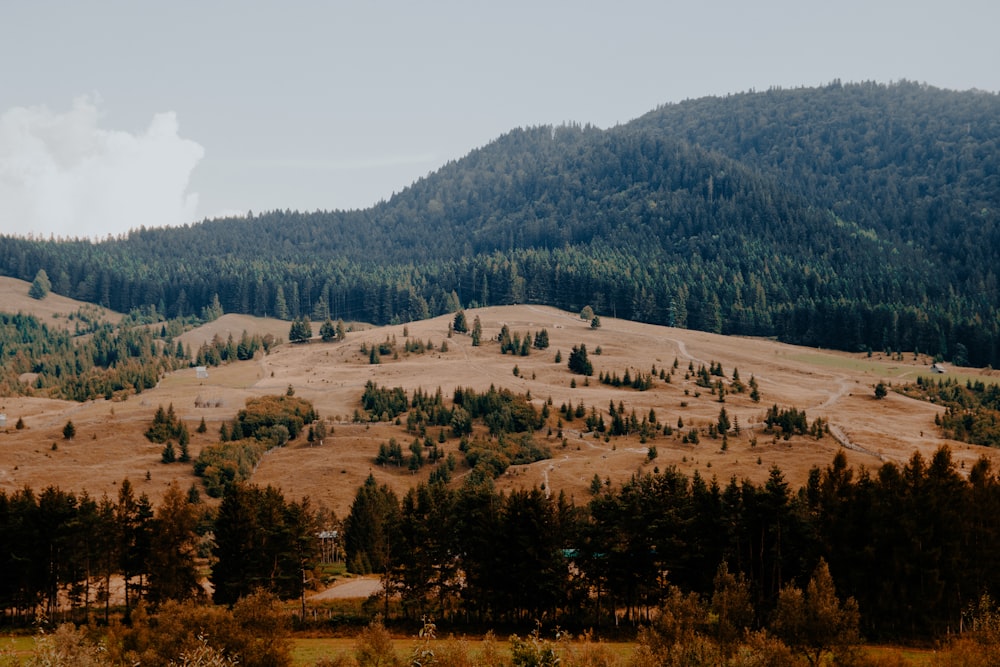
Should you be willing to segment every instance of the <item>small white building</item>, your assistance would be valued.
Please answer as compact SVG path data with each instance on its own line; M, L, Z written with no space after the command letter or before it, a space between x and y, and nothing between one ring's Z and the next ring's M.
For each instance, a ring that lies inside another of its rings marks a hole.
M0 413L0 428L5 428L6 426L7 421L7 417L5 413Z
M196 374L196 378L201 379L206 379L209 377L208 370L206 366L198 366L195 368Z
M946 373L947 371L943 364L938 363L934 363L931 367L931 371L935 373L942 374Z

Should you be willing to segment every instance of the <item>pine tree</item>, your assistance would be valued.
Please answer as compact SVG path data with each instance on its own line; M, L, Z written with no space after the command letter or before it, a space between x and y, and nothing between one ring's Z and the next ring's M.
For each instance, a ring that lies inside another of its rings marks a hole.
M45 270L39 269L29 289L29 297L39 300L43 299L50 293L51 287L51 283Z
M320 336L323 341L326 342L337 339L337 331L331 319L327 318L320 327Z
M278 319L285 320L289 318L288 308L283 288L280 284L275 288L274 309L275 315Z
M481 342L482 331L482 327L480 318L477 314L474 320L473 327L471 335L472 339L472 346L479 346Z
M172 441L167 441L167 442L162 451L161 456L161 461L166 464L172 463L176 461L176 454L174 446Z
M179 461L183 463L190 461L189 445L190 439L189 433L186 424L181 422L179 431L178 440L180 451Z
M302 317L294 319L291 325L289 333L289 341L293 343L308 342L312 335L312 330L310 320L306 315Z
M569 357L568 366L571 372L587 376L593 375L593 367L588 358L587 351L584 343L579 346L574 346Z

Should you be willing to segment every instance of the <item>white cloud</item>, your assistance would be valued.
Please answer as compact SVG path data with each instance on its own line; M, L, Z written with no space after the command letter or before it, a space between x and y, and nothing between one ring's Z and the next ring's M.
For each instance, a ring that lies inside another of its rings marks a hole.
M56 114L45 107L15 107L0 115L0 232L7 234L102 238L109 234L116 235L141 226L158 227L194 221L198 195L187 191L191 172L205 153L198 143L179 137L176 113L168 112L155 114L145 132L136 134L99 128L99 101L86 97L76 98L70 111Z

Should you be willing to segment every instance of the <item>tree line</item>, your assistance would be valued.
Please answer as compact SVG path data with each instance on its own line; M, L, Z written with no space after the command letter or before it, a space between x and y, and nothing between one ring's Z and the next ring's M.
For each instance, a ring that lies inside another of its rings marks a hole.
M955 93L904 82L890 86L843 85L702 99L664 107L639 120L608 130L576 126L524 128L512 131L368 210L304 213L288 210L159 230L143 229L98 243L0 237L0 266L5 273L30 281L43 268L55 292L126 312L144 306L177 318L212 311L216 302L223 311L318 321L343 319L385 324L456 312L462 306L539 302L576 311L589 304L597 314L723 333L775 336L789 342L843 349L918 350L963 364L998 366L1000 288L990 268L998 263L997 187L1000 98L990 94Z
M876 470L850 469L842 452L826 468L813 468L804 487L793 490L777 467L763 484L732 479L724 485L696 474L689 477L672 468L634 476L619 485L599 481L586 504L536 488L499 492L480 468L457 484L421 483L400 497L371 477L359 489L344 524L344 545L351 570L382 572L388 587L387 610L415 620L427 614L446 623L521 624L537 619L579 627L645 624L677 592L710 598L720 567L744 580L753 615L745 621L746 628L764 627L780 606L782 591L793 585L804 589L820 562L827 563L836 591L857 601L861 629L869 638L927 638L958 630L968 606L998 586L1000 479L984 458L963 475L945 447L928 460L915 453L905 465L886 463ZM289 502L278 489L230 483L214 516L198 502L197 493L171 487L158 508L124 480L115 499L50 489L0 492L0 537L8 547L0 556L5 575L0 586L0 606L7 621L26 622L42 611L53 618L63 597L84 614L110 612L112 576L124 579L126 616L139 602L201 598L196 556L211 553L215 602L230 604L260 587L286 599L300 596L319 559L318 531L329 519L306 499Z
M710 597L719 566L744 579L755 615L746 621L749 628L763 627L778 606L782 590L791 585L804 588L821 559L827 564L838 591L857 600L862 631L875 638L927 638L959 629L966 606L998 586L1000 479L983 458L964 476L944 447L928 461L917 453L903 466L888 462L876 470L850 469L842 452L825 469L813 468L804 487L793 489L776 467L763 485L733 478L724 484L672 469L637 475L617 486L597 480L591 500L580 506L562 494L549 495L539 488L499 492L488 475L475 470L457 487L439 483L420 484L400 497L370 476L358 492L345 522L345 546L350 567L382 573L392 595L399 595L403 615L490 624L521 623L533 619L600 627L647 622L674 590Z
M96 498L49 487L37 493L28 487L11 493L0 490L0 564L5 574L0 580L0 620L7 624L28 624L42 617L49 619L102 617L106 622L123 608L126 621L141 601L157 606L169 601L206 601L201 571L206 558L211 557L214 601L228 605L261 589L285 599L298 597L319 559L318 525L322 515L307 499L289 502L279 490L237 483L229 484L217 512L202 504L194 487L185 492L173 483L157 507L127 479L121 482L117 498ZM124 581L124 599L117 599L115 579Z

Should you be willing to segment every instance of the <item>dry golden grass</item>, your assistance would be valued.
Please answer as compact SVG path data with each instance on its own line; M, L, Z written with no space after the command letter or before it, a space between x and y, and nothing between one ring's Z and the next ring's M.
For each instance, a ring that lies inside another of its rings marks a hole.
M279 346L268 356L209 370L209 379L197 379L192 368L172 373L154 389L120 402L93 401L81 404L16 397L0 398L0 411L8 415L7 431L0 434L0 489L57 487L113 496L125 476L156 502L173 479L185 486L195 481L190 465L160 463L160 448L142 437L158 406L171 404L192 432L191 454L215 440L221 422L232 418L248 397L285 392L289 384L333 424L333 435L321 446L310 446L303 437L267 455L253 478L256 483L280 486L289 497L307 496L345 516L357 488L369 473L401 493L430 473L375 466L378 445L393 436L405 447L414 437L393 424L355 424L350 421L366 381L434 392L439 386L449 400L456 385L484 390L493 385L531 394L537 406L551 396L553 436L548 437L552 459L513 468L497 482L501 488L538 485L585 502L593 475L619 482L636 472L671 466L726 483L732 476L763 482L773 464L779 466L793 485L803 484L811 466L827 466L841 445L830 435L820 440L799 437L776 442L759 428L767 407L774 404L805 409L809 420L825 417L863 451L847 451L850 464L872 468L884 461L906 462L915 450L929 455L942 444L951 444L956 461L967 469L982 454L996 459L996 451L941 439L933 423L937 407L891 393L883 402L873 399L873 385L881 380L898 382L929 374L929 360L908 355L904 361L795 347L766 340L727 337L607 318L597 331L573 314L547 307L521 305L467 311L469 322L478 314L484 329L484 346L474 348L468 335L447 336L450 316L406 324L410 337L434 342L434 352L383 359L380 365L370 365L359 348L394 336L402 349L403 325L350 332L345 342ZM721 404L709 392L682 378L690 360L696 366L720 361L728 378L737 367L744 382L756 376L763 399L756 405L745 395L728 394L724 405L731 419L736 417L744 432L721 451L720 442L703 435L699 445L682 444L679 437L661 437L642 445L637 437L604 441L582 433L583 419L565 425L566 448L556 436L558 409L563 402L607 409L610 400L641 416L654 409L660 421L705 427L717 418ZM214 335L238 337L245 330L287 337L289 322L229 315L184 336L193 348ZM599 372L647 372L671 365L676 357L681 367L671 385L658 380L651 391L614 388L598 384ZM517 334L547 328L552 347L520 358L500 354L494 339L504 322ZM586 343L596 373L587 387L565 367L572 346ZM62 426L71 418L78 430L74 441L62 440ZM645 455L649 444L657 446L658 458L649 464ZM201 436L193 431L202 417L210 430ZM195 407L196 399L221 403L220 407ZM450 437L443 450L457 453L457 441ZM25 420L26 430L12 429L19 416ZM563 364L553 363L557 349L562 351ZM435 440L439 430L431 428L427 435ZM445 340L449 351L438 351Z
M100 313L103 318L112 323L117 323L123 316L110 310L51 293L42 300L33 299L28 294L31 284L14 278L0 277L0 311L8 313L22 312L32 314L45 324L73 330L72 323L68 320L69 315L76 313L80 308L93 309Z

